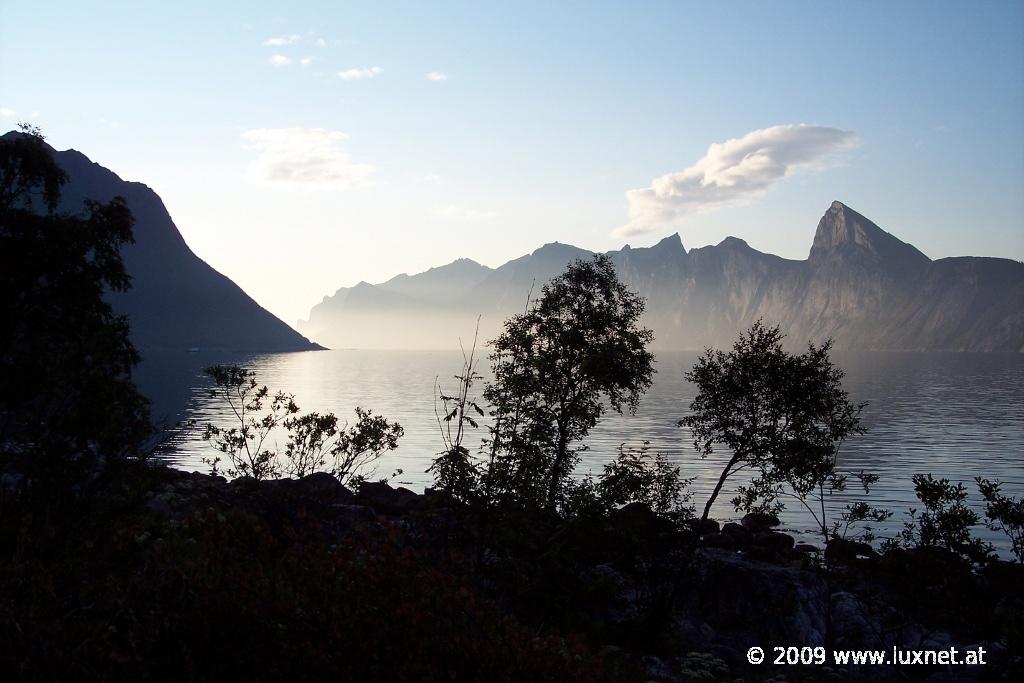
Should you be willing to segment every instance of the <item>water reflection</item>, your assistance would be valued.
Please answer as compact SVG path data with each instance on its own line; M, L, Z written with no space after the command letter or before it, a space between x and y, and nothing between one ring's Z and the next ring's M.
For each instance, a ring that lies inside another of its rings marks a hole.
M1002 479L1007 493L1024 495L1024 359L1020 355L875 353L838 355L834 358L849 373L845 384L854 400L869 402L863 417L869 433L844 444L840 463L850 471L864 469L882 476L872 491L871 502L898 512L887 530L897 528L906 509L915 504L910 477L920 471L968 483L976 476ZM225 408L209 399L201 367L214 363L238 362L254 369L260 382L295 393L302 410L332 411L346 419L358 405L400 422L406 429L400 448L377 463L377 472L383 475L401 469L397 482L417 490L431 483L425 468L441 445L434 413L435 379L450 386L462 360L459 352L327 351L303 353L238 356L204 353L148 354L138 374L139 385L153 400L155 413L173 422L185 417L201 422L227 420ZM592 434L580 470L597 473L621 443L637 444L645 439L680 465L685 476L693 476L694 501L702 502L714 484L723 458L716 454L703 461L694 452L685 432L674 425L686 412L695 389L681 380L696 359L697 353L659 353L655 383L635 416L608 416ZM178 467L203 470L201 459L211 448L193 434L178 435L168 456ZM736 516L724 491L712 514L721 519ZM783 522L792 529L808 528L808 520L790 509ZM981 529L982 535L1001 542L999 537ZM837 497L831 508L841 507L844 498ZM979 503L971 483L973 505Z

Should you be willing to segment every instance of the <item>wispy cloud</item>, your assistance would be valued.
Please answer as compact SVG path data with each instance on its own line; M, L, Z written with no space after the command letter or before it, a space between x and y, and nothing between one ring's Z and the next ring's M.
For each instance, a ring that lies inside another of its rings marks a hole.
M484 211L454 204L435 209L434 213L439 216L449 218L471 220L485 220L497 217L498 213L491 211Z
M15 109L11 108L4 107L0 107L0 117L10 118L15 117L17 113Z
M374 77L383 71L382 67L376 66L365 68L352 68L338 72L338 77L343 80L348 81L364 79L369 79Z
M300 65L305 66L311 65L314 61L314 58L310 56L305 56L299 59Z
M689 215L749 201L761 195L781 180L798 172L821 170L838 154L856 146L859 140L855 132L835 128L802 124L774 126L753 131L741 137L710 145L706 154L694 164L684 170L654 179L650 187L626 191L629 208L629 222L612 232L615 237L625 237L652 232L677 223Z
M432 81L444 81L448 79L448 75L446 73L438 71L432 71L425 74L425 79Z
M317 128L278 128L274 129L254 129L243 132L241 137L259 154L248 167L247 175L250 180L261 183L295 187L346 189L362 184L374 170L372 166L353 162L344 146L348 136L341 132Z
M279 54L275 54L270 57L268 61L272 66L277 67L282 67L290 65L292 63L292 59L286 56Z
M316 47L322 48L326 47L327 43L325 39L321 37L320 37L315 40L315 43Z
M263 45L268 46L273 46L277 47L291 45L297 43L302 37L298 34L288 34L286 35L272 37L264 41Z

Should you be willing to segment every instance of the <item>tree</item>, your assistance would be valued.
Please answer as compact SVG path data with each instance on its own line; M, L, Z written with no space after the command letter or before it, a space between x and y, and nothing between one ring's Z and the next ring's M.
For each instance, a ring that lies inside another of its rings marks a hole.
M743 470L752 470L760 474L741 493L736 506L765 509L775 506L783 481L806 493L822 489L834 476L837 450L850 435L861 433L860 412L865 404L852 404L842 385L843 371L830 363L831 341L818 346L809 343L806 353L794 354L783 350L781 330L758 321L745 333L741 334L730 352L708 349L684 378L696 385L698 392L690 406L691 413L677 423L691 431L694 447L704 458L713 453L716 445L723 444L732 452L701 515L706 520L713 504L728 479Z
M136 453L152 431L147 402L132 383L131 372L140 358L129 338L128 319L114 314L104 295L109 291L123 291L131 286L119 249L133 242L131 213L122 197L103 203L86 200L83 212L72 214L58 212L62 186L68 181L37 128L21 125L23 133L6 135L0 141L0 285L5 293L0 303L0 428L0 443L5 452L29 454L32 465L62 476L76 477L72 463L86 465L99 459Z
M483 395L491 405L495 428L491 436L493 457L485 486L500 495L509 494L522 503L556 509L583 446L578 445L607 410L635 412L642 393L651 385L653 355L646 349L654 334L638 324L645 302L619 280L609 257L597 254L591 261L578 260L542 288L541 296L525 312L506 321L502 334L491 342L493 379L486 387Z

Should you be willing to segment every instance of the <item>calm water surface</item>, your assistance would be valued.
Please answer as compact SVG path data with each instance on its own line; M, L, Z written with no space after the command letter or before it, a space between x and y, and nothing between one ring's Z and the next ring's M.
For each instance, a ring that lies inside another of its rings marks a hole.
M834 360L848 371L845 385L854 401L868 401L863 417L868 433L843 444L840 466L851 471L864 469L882 476L871 492L871 502L897 512L886 531L896 530L908 508L916 504L910 477L922 471L969 484L974 505L980 504L972 480L976 475L1003 480L1008 494L1024 495L1024 359L1023 355L871 353L835 355ZM375 472L383 476L402 469L395 482L418 491L431 483L426 468L441 446L434 410L435 379L453 389L462 358L458 352L341 351L236 356L209 354L154 354L146 358L138 373L139 384L154 402L154 412L171 424L184 418L228 424L227 408L209 398L202 367L214 363L239 363L254 369L260 382L295 394L302 411L332 411L341 417L351 417L357 405L399 421L406 430L399 449L378 461ZM719 472L723 453L701 460L694 452L685 432L674 425L687 411L695 389L681 379L697 358L696 352L658 353L656 381L634 416L608 416L590 435L580 471L598 473L622 442L636 444L646 440L681 466L684 476L693 477L693 502L701 507ZM207 470L201 459L213 450L195 434L177 433L167 456L178 468ZM784 516L785 526L794 531L809 528L808 519L791 509ZM726 489L712 514L720 519L735 518ZM1006 547L1001 537L981 529L978 533ZM832 507L843 505L838 496Z

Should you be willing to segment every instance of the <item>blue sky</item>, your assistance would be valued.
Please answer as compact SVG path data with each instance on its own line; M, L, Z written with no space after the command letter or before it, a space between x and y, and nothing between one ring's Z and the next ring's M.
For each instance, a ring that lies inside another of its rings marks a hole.
M217 3L185 2L0 3L0 123L11 129L19 119L41 124L54 147L78 149L127 179L143 181L160 193L190 247L290 323L336 287L419 271L466 255L492 267L555 239L597 250L650 244L678 230L688 248L736 235L757 248L793 258L805 258L817 219L838 198L934 258L961 254L1024 257L1024 2L700 3Z

